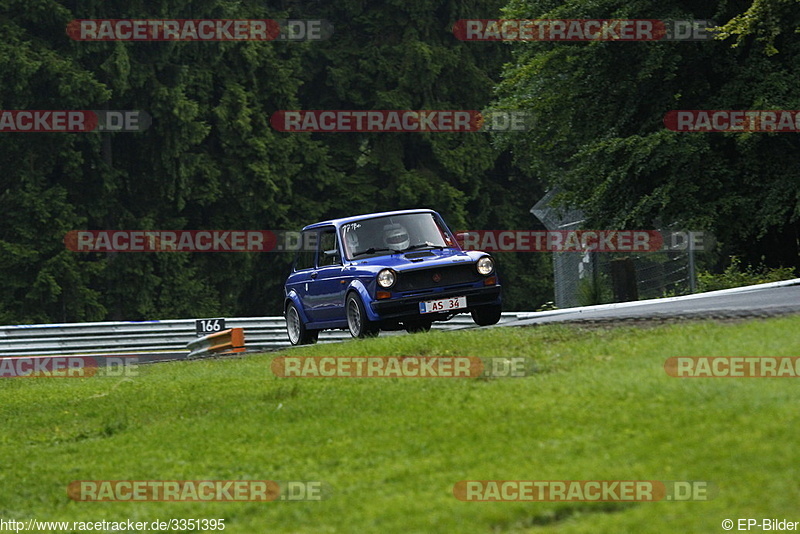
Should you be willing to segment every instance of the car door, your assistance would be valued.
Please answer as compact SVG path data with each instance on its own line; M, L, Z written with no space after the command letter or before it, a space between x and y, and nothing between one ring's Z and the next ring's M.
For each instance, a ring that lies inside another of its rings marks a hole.
M318 237L317 268L312 275L313 279L309 286L310 298L314 303L314 321L328 321L344 319L344 294L347 287L347 278L343 269L341 248L335 228L332 226L321 229Z
M299 244L300 248L296 254L293 266L293 271L287 282L287 290L295 292L306 315L310 321L316 320L313 317L313 308L314 304L313 300L309 298L309 291L316 275L316 259L318 236L318 230L315 229L302 232Z
M300 248L295 256L292 268L292 273L286 281L286 286L287 294L294 291L300 301L300 304L309 320L313 320L309 311L311 304L308 299L308 290L312 280L312 275L316 269L317 263L317 253L316 242L317 230L306 230L301 235L299 244ZM304 245L308 243L314 243L314 247L311 248Z

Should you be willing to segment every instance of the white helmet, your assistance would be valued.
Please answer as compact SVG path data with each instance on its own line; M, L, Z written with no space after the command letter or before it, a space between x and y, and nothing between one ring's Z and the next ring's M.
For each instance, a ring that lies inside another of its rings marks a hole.
M401 224L390 224L384 226L384 243L387 248L401 251L409 247L410 243L410 239L407 231Z
M359 240L357 235L355 231L349 231L345 233L345 238L348 249L351 255L360 252L359 247Z

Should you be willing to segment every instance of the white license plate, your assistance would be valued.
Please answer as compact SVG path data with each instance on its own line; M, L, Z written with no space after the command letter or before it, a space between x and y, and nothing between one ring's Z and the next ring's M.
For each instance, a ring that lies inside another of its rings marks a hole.
M419 304L420 313L422 314L440 312L463 308L467 307L467 297L453 297L451 298L441 299L437 300L421 302Z

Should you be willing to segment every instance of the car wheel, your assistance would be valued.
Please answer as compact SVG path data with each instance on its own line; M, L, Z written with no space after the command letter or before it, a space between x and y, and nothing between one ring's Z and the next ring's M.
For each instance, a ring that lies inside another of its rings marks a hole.
M484 326L493 325L499 322L502 310L500 305L489 305L477 307L471 311L471 315L475 323L480 326Z
M430 331L432 326L432 320L416 320L404 321L405 328L408 333L424 333Z
M357 338L361 338L374 336L378 334L379 330L378 326L367 319L365 310L360 298L354 293L350 293L346 302L346 312L348 329L352 337Z
M303 345L316 343L319 332L318 330L308 330L303 322L295 305L291 303L287 306L286 313L286 320L288 337L292 345Z

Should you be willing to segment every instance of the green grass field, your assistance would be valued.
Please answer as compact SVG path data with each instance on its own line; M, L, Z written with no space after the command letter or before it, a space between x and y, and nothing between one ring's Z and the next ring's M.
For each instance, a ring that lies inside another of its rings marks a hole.
M476 532L722 532L722 519L773 518L800 521L800 477L796 449L800 436L800 378L674 378L666 375L663 362L670 356L800 356L800 316L735 323L698 322L643 328L590 329L562 326L437 332L286 350L279 355L349 356L410 355L528 356L537 362L537 375L511 379L418 379L274 378L269 367L274 354L142 366L133 378L0 379L0 519L81 521L147 521L186 518L225 519L225 533L296 532ZM703 502L460 502L452 494L458 480L677 480L710 481L720 490L715 499ZM330 489L329 499L315 502L75 502L67 497L67 485L74 480L186 480L322 480Z

